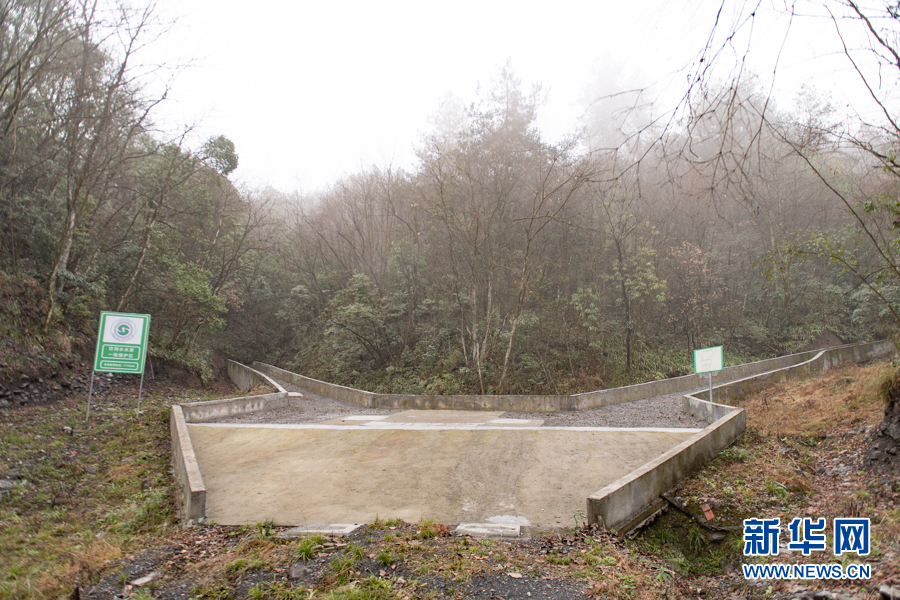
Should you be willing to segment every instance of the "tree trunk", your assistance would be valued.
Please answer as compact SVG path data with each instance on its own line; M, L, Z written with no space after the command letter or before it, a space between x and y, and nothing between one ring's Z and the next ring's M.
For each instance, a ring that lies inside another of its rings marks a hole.
M900 370L897 370L883 387L882 392L887 402L884 419L876 430L872 446L866 459L867 463L872 467L900 475Z
M503 364L501 375L498 386L498 393L503 395L509 360L513 347L518 323L527 288L528 265L532 238L529 230L529 236L527 240L520 277L520 287L517 297L512 320L511 329Z
M65 279L61 275L63 270L67 267L75 230L76 220L76 204L74 196L78 193L67 189L67 217L58 247L57 257L48 284L48 309L43 326L44 332L48 331L54 313L57 306L57 299Z
M621 289L623 300L625 315L626 343L626 372L631 373L633 361L632 356L632 341L633 327L630 304L630 300L623 276L621 283Z
M132 289L135 281L142 269L142 265L144 261L150 245L150 241L151 233L156 221L159 209L159 203L154 211L143 237L140 256L129 278L128 283L119 300L116 307L116 312L120 312ZM163 202L160 199L160 204Z
M626 372L631 373L633 364L632 353L632 347L633 325L629 293L625 281L626 276L625 271L624 257L620 242L617 238L615 242L617 253L619 268L620 284L625 318L626 348Z

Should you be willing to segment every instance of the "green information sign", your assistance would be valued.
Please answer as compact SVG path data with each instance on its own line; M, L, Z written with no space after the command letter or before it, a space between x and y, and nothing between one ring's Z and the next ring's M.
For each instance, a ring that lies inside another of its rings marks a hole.
M143 374L144 369L150 322L150 315L102 312L100 321L94 366L94 372Z

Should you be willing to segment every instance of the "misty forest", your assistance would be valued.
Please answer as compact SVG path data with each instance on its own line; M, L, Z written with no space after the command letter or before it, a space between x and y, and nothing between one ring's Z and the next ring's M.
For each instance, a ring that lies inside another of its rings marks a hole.
M564 139L545 140L535 123L546 93L517 79L514 63L501 66L470 105L447 97L416 146L417 163L408 169L376 164L311 195L247 188L230 179L241 151L224 134L192 147L154 122L154 110L166 97L147 83L149 70L135 56L151 38L151 12L128 7L113 14L76 0L17 0L3 3L0 15L0 376L13 377L31 363L47 370L80 361L92 352L100 310L152 314L150 360L176 362L209 381L224 357L270 362L313 377L380 392L566 394L693 372L692 349L724 345L727 364L791 353L827 340L834 343L890 338L900 319L900 179L898 114L873 84L870 98L882 112L870 120L835 107L828 94L810 87L790 98L776 98L747 70L715 77L716 47L707 46L675 109L666 111L639 92L594 99L579 128ZM845 27L867 32L883 78L897 79L897 16L875 23L849 3Z

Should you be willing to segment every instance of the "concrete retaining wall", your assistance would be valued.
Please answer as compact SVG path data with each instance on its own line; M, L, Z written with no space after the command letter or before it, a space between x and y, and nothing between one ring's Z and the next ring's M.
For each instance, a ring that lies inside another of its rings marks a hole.
M368 408L497 411L568 411L575 410L573 396L497 395L423 395L401 394L382 394L351 388L317 380L284 370L264 363L254 362L253 367L261 372L274 376L317 393Z
M587 517L589 523L600 523L609 529L616 529L630 521L633 516L710 460L742 434L746 427L745 410L722 407L728 413L694 436L653 460L588 497L587 502Z
M735 410L734 407L708 401L704 399L698 398L693 395L685 395L683 398L683 412L705 421L710 424L714 424L718 420L723 418ZM698 391L697 396L702 395Z
M283 407L289 402L288 393L268 376L274 376L315 392L366 407L381 408L528 411L562 411L581 410L691 389L705 383L704 376L693 375L571 396L429 396L378 394L319 381L255 361L252 368L233 361L227 361L228 374L241 389L249 389L263 382L280 391L271 394L173 405L170 416L174 470L181 485L184 513L187 519L205 518L206 491L186 423L208 421L246 413ZM683 409L711 423L704 430L658 458L590 496L587 502L589 523L601 521L611 529L617 528L712 458L741 435L747 426L744 410L686 395ZM740 380L714 386L713 399L728 402L775 382L822 372L841 362L864 360L893 352L894 346L884 341L866 344L850 345L819 352L808 352L727 368L713 378L714 382L744 376Z
M172 444L172 453L174 470L182 489L182 506L184 515L188 519L199 519L205 517L206 490L192 444L181 406L175 405L171 407L170 425Z
M709 378L708 374L692 374L685 376L660 380L618 388L588 392L575 395L577 410L582 410L637 400L654 396L685 391L708 384ZM816 356L819 351L811 351L727 367L712 375L713 384L751 376L803 363Z
M553 396L509 395L503 396L461 395L422 395L380 394L332 384L293 373L264 363L254 362L253 367L260 372L271 375L318 393L369 408L402 409L437 409L536 412L556 412L586 410L660 395L687 391L707 384L709 376L695 374L617 388L589 392L567 396ZM742 379L806 363L820 355L822 351L812 351L728 367L713 375L713 384L738 379ZM850 345L828 350L824 368L845 360L862 360L890 352L895 347L889 342L873 342L865 344Z
M776 364L779 368L713 387L713 402L706 401L706 391L684 396L684 412L706 420L710 425L696 435L647 464L591 495L586 503L589 523L602 522L609 530L632 525L636 515L644 514L657 498L704 465L743 434L746 428L746 411L719 402L731 402L743 396L757 391L769 385L791 379L824 373L829 368L848 361L862 361L894 352L894 346L889 342L873 342L804 353L729 368L722 372L733 376Z
M208 421L254 412L286 407L289 401L287 392L278 392L276 393L199 402L187 403L179 405L184 412L184 418L186 422L192 423Z
M253 367L257 370L302 387L316 393L369 408L373 408L373 393L333 384L310 378L259 362L252 362Z
M550 411L554 412L575 410L572 396L560 396L492 395L411 395L389 394L372 394L375 407L382 408L454 410L491 411L514 411L533 412Z
M758 391L769 385L794 379L823 374L830 368L846 362L858 362L892 353L896 349L891 342L872 342L865 344L850 345L802 354L810 356L803 362L742 379L714 386L713 391L714 402L731 403L739 398Z
M228 376L237 387L244 391L248 391L258 386L268 386L273 388L279 392L287 392L284 388L268 376L247 366L232 360L226 360L226 368Z

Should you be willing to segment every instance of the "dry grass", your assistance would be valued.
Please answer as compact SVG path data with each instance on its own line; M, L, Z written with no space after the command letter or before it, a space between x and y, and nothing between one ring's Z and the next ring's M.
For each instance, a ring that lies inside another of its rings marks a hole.
M831 370L820 378L774 385L746 399L741 405L746 409L748 426L763 435L779 437L786 436L800 436L819 437L834 430L878 423L883 416L884 402L878 394L880 383L893 372L893 368L887 362L867 365L848 364Z
M824 581L803 583L812 589L840 590L868 600L878 598L877 587L884 582L895 586L900 579L900 486L893 477L868 469L863 461L872 443L867 433L883 419L884 402L880 392L883 383L895 370L889 363L845 365L817 378L776 385L750 397L741 404L747 409L748 432L733 445L675 489L698 515L701 503L709 503L720 525L740 525L742 518L781 518L783 523L797 516L870 517L873 552L862 561L873 565L873 579L863 582ZM737 595L749 598L761 598L762 590L748 586L737 568L716 574L713 568L689 580L696 586L705 579L718 585L721 596ZM772 598L794 598L796 581L775 581L765 584ZM739 549L732 547L724 558L734 566L744 561ZM645 537L651 540L663 538L656 523ZM785 562L810 561L799 554L778 559ZM665 555L666 547L660 544L655 554ZM826 562L829 558L822 556L812 562Z
M86 585L112 563L123 555L120 547L109 543L104 539L90 541L85 548L71 552L71 566L65 579L77 581L80 585ZM59 583L51 574L47 573L49 577L42 580L39 589L53 589L54 585Z
M108 469L108 477L110 481L116 481L127 480L134 477L137 470L133 465L118 465L120 466L115 466Z
M291 556L291 548L287 545L274 542L270 540L257 539L251 538L246 538L234 547L208 557L195 557L190 565L186 565L185 572L196 586L204 587L228 580L229 570L234 570L234 566L239 559L249 568L259 568L263 566L289 564ZM203 540L203 545L206 546L208 540Z

